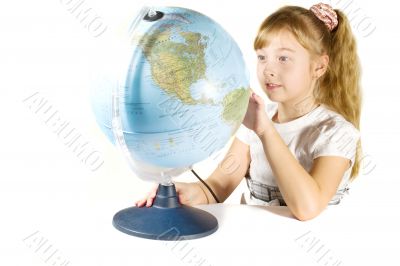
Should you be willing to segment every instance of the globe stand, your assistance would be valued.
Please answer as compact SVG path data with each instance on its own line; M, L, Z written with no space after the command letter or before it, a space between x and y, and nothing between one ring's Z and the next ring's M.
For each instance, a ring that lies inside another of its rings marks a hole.
M113 224L115 228L127 234L143 238L159 240L186 240L199 238L207 236L215 232L218 228L218 221L213 215L200 209L180 204L178 200L174 184L168 185L159 184L155 200L151 207L132 207L124 209L115 214L113 218Z

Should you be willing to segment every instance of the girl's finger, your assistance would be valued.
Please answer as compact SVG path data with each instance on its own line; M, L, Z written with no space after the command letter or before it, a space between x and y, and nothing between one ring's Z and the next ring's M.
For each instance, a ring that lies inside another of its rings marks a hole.
M142 207L146 201L146 199L141 199L143 200L139 200L134 204L138 207Z
M181 203L184 202L184 196L180 194L178 194L178 199L179 203L183 204Z
M146 203L146 207L150 207L153 203L153 198L148 198Z

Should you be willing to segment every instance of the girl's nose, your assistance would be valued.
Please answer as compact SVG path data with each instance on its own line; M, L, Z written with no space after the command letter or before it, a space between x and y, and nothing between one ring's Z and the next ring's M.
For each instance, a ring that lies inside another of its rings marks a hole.
M271 69L266 67L266 69L265 67L263 74L264 72L264 76L274 77L275 75L275 74Z
M263 76L274 77L276 74L275 73L267 63L264 68L263 74L265 75Z

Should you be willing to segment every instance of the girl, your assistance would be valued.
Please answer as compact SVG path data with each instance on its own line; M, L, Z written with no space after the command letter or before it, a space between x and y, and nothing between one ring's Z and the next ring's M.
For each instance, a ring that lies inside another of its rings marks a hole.
M329 204L338 204L348 188L349 182L358 175L360 152L359 129L361 101L359 78L360 74L355 41L348 20L341 11L332 9L329 5L321 3L313 6L308 10L301 7L287 6L280 9L265 19L261 25L254 42L254 48L258 56L257 74L260 85L270 100L276 104L266 106L261 98L253 92L250 98L247 113L225 158L234 159L236 163L234 171L227 171L223 161L206 181L217 196L215 198L202 183L175 183L180 203L191 205L215 203L217 198L223 201L229 196L245 176L248 189L242 196L242 203L268 205L286 205L298 220L307 220L316 216ZM156 192L156 187L148 197L136 202L137 207L152 205Z

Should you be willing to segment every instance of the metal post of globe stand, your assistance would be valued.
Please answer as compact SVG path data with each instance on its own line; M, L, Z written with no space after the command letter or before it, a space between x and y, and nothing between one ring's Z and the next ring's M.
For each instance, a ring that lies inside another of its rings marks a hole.
M115 228L127 234L143 238L161 240L186 240L199 238L207 236L215 232L218 228L218 221L212 214L197 208L180 204L177 197L175 185L172 183L168 185L159 184L155 200L151 207L131 207L120 211L113 216L113 224Z

